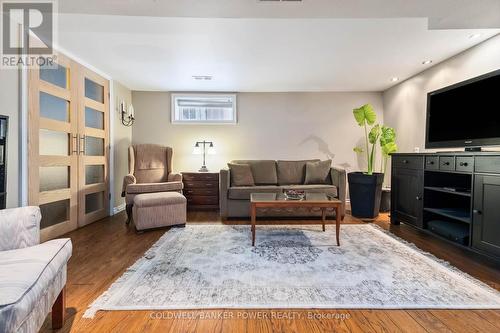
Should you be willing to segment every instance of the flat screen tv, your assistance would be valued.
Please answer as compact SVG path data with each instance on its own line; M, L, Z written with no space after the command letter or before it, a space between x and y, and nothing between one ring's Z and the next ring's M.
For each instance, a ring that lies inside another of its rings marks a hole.
M426 148L439 148L480 147L490 145L500 145L500 69L493 72L434 91L427 95Z

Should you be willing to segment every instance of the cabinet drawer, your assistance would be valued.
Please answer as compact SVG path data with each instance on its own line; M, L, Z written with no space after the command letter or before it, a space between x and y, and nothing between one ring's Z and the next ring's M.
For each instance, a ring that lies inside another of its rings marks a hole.
M439 157L437 156L426 156L425 159L426 163L425 164L425 169L430 170L438 170L439 168Z
M218 188L218 184L219 185L217 181L184 181L184 186L186 189L195 188Z
M219 201L218 197L214 196L194 196L186 195L187 203L190 205L216 205L220 202Z
M460 156L456 158L456 171L467 172L472 172L474 169L474 158L472 157L460 157Z
M395 167L397 167L409 169L423 169L424 160L424 156L393 156L393 163Z
M214 189L198 188L194 188L190 189L186 189L183 191L185 195L192 195L211 196L218 196L218 189Z
M477 156L475 159L475 172L490 173L499 173L500 175L500 156Z
M207 174L199 173L182 173L183 179L183 180L190 181L218 181L218 174L211 173Z
M455 158L452 156L440 156L439 161L440 161L439 168L440 170L447 171L455 171Z

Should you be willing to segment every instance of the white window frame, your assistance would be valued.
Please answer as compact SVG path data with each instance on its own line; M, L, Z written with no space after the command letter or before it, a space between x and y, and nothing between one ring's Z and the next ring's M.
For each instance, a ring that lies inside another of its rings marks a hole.
M237 124L238 113L237 112L237 94L207 93L171 93L171 124L193 125L233 125ZM228 121L220 120L213 120L193 121L176 119L176 106L175 99L184 97L219 97L230 98L232 99L233 113L233 120Z

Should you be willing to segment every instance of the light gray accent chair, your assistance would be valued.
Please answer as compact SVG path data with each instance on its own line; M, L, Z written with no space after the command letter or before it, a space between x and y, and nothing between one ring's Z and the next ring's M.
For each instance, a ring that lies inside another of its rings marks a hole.
M172 164L173 148L154 144L138 144L129 147L129 174L124 177L122 189L122 197L126 197L126 209L129 219L129 223L132 213L132 208L135 196L139 194L163 192L177 192L182 193L183 186L181 174L172 173Z
M220 171L220 212L222 219L233 218L247 218L250 214L250 193L281 193L285 190L290 189L303 190L307 192L316 192L325 193L337 198L342 201L341 211L342 219L345 215L346 185L346 170L332 166L326 184L304 184L305 180L305 167L307 162L316 162L320 160L288 161L261 160L236 160L229 162L232 164L246 164L250 165L255 184L255 186L234 186L231 182L231 178L230 169L226 168ZM321 216L321 210L302 209L294 208L292 209L275 209L259 210L256 216L275 217L302 217ZM334 215L334 210L329 210L327 215Z
M41 215L38 207L23 207L12 209L0 210L0 332L38 332L48 314L52 311L52 325L54 329L61 328L64 322L64 295L67 273L67 263L72 253L72 244L69 238L50 240L40 245L40 225Z

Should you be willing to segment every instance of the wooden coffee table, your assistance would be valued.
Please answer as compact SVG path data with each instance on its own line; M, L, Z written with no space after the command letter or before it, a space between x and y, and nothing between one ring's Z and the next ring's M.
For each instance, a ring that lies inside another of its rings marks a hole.
M255 246L256 230L256 213L258 208L298 208L302 207L311 208L320 208L322 212L322 217L321 222L323 227L323 231L325 231L326 216L326 211L329 207L335 209L336 215L336 236L337 246L340 246L339 234L340 230L341 214L341 209L342 201L328 196L322 193L306 193L305 199L299 200L287 200L284 194L268 193L251 193L251 220L252 242L252 246Z

